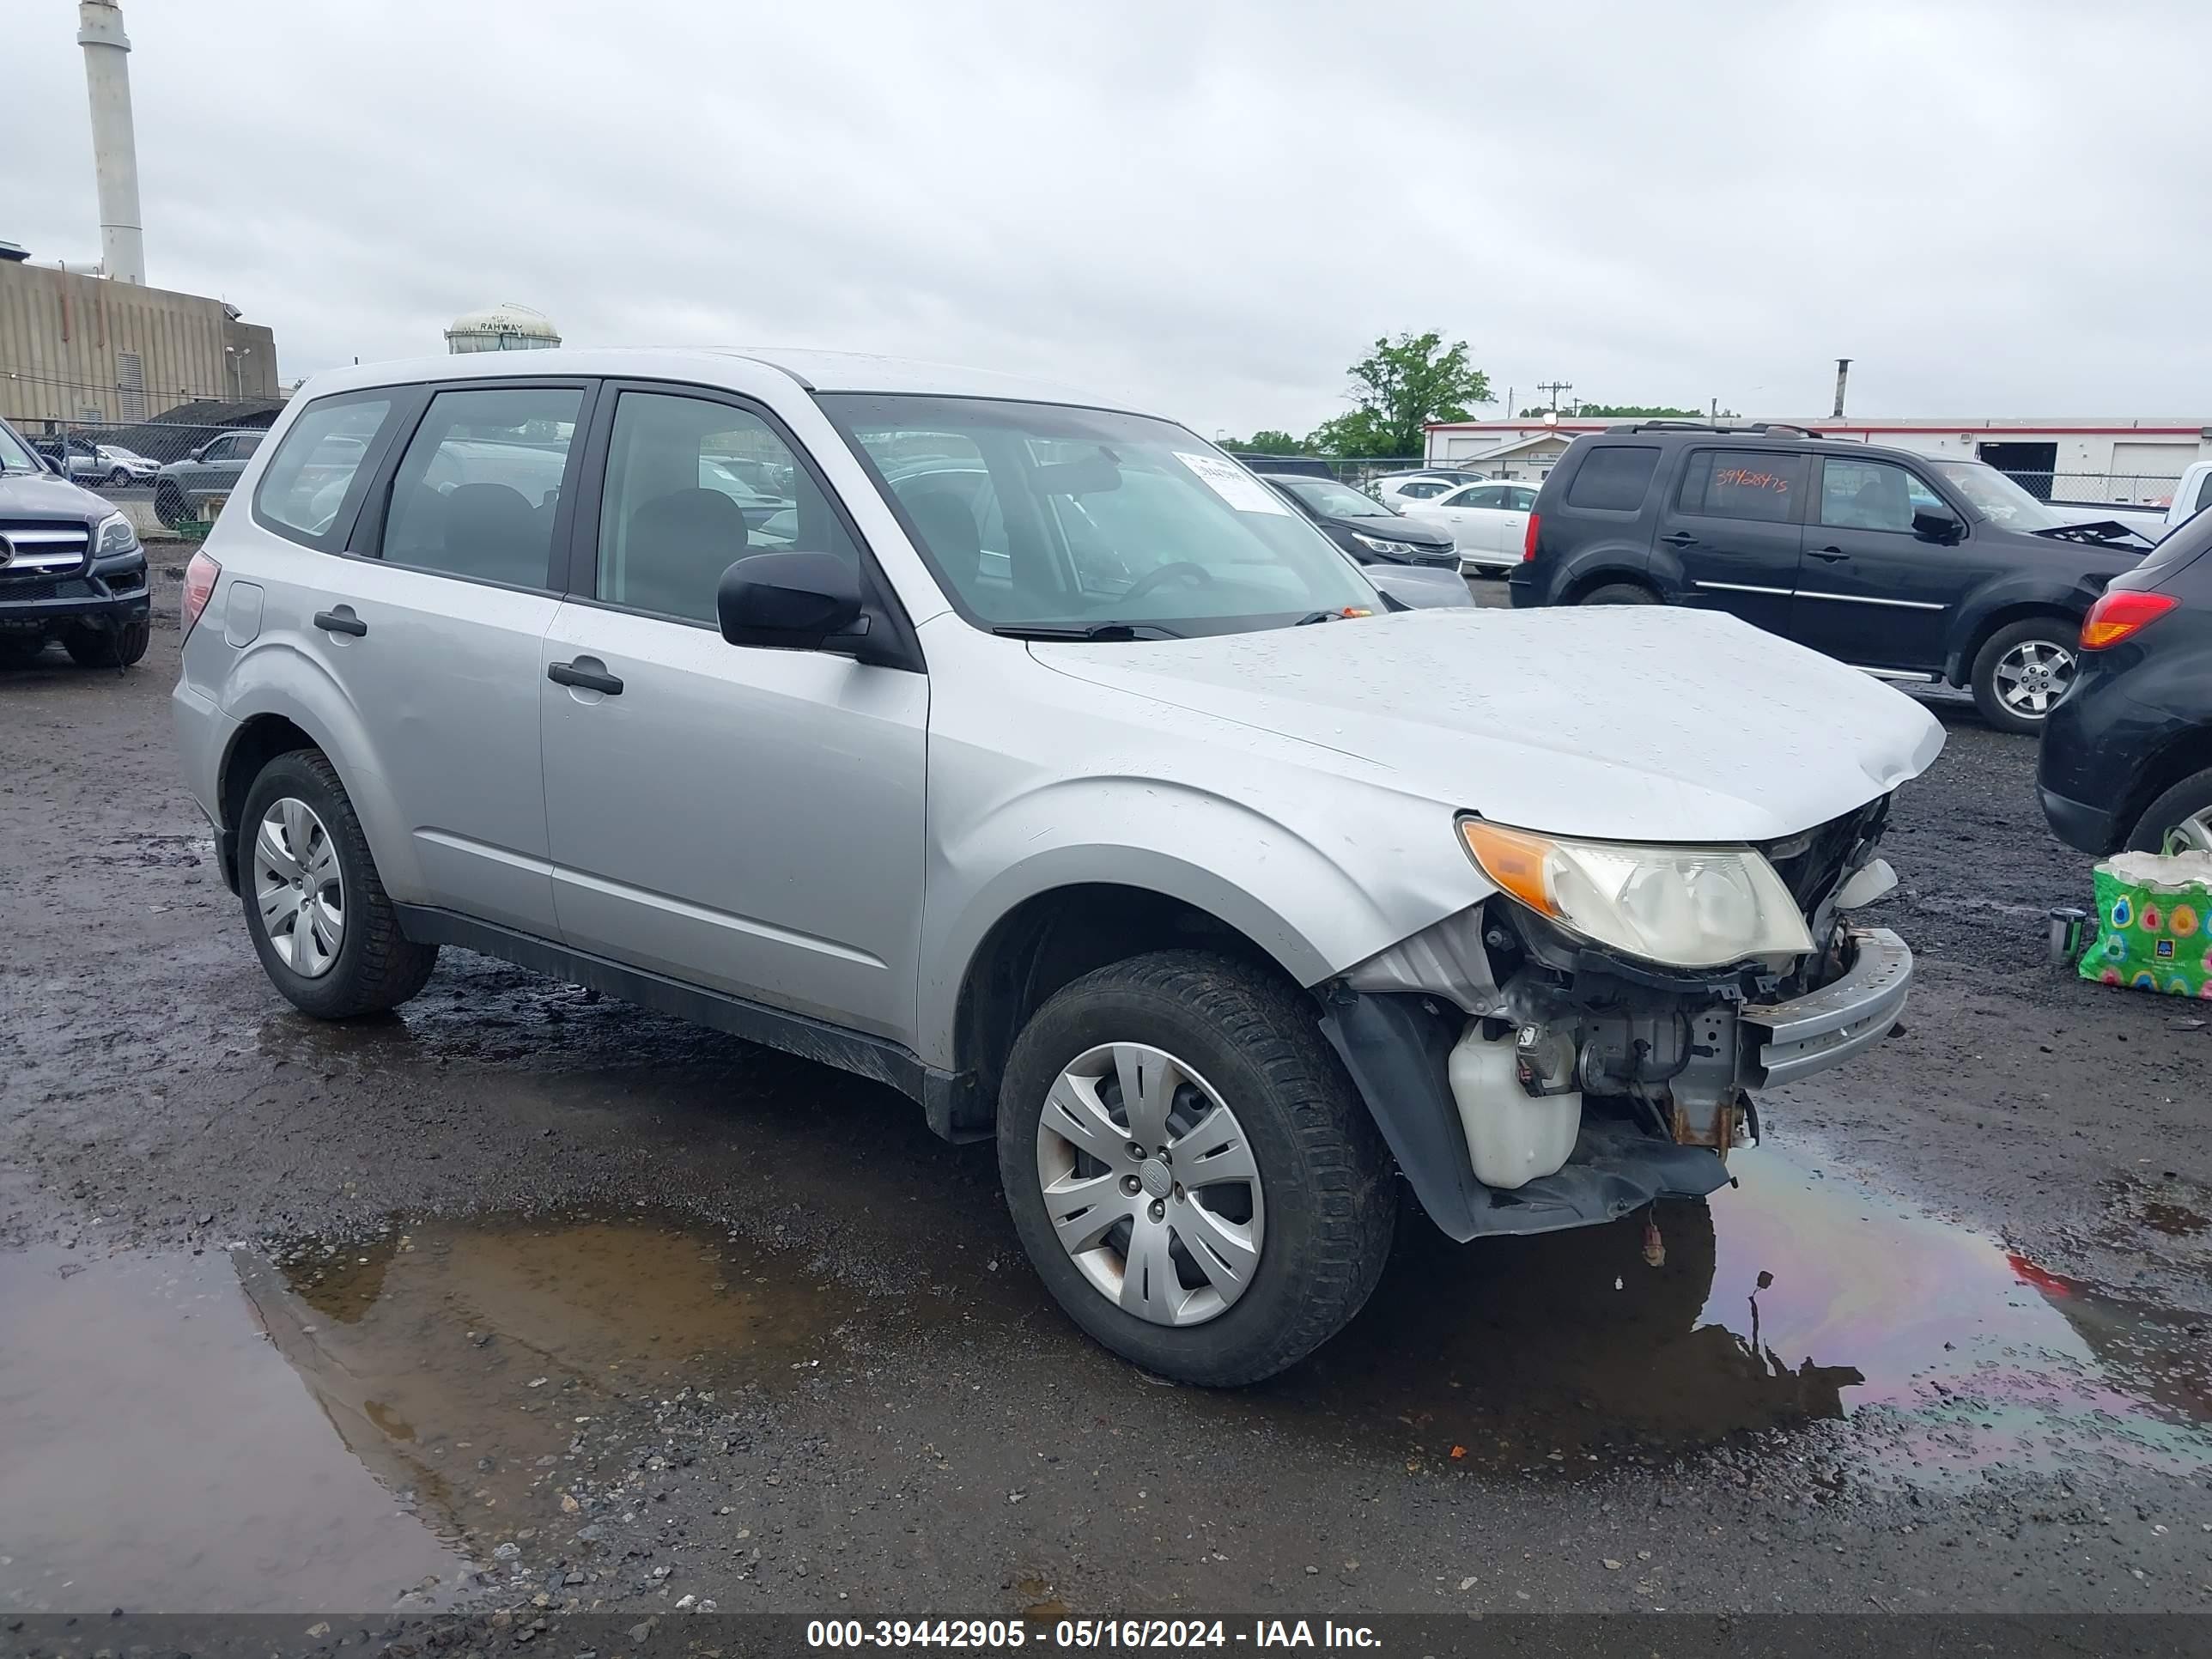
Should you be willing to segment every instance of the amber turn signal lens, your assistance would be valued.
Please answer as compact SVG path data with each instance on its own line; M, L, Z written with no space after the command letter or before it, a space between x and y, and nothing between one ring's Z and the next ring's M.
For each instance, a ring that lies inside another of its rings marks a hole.
M1560 913L1550 897L1544 866L1553 845L1547 838L1470 817L1460 822L1465 842L1482 871L1504 890L1540 915L1556 917Z

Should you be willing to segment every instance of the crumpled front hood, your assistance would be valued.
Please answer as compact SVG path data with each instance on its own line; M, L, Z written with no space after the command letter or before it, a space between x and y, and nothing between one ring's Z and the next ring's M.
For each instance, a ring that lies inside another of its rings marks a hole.
M1942 748L1942 726L1915 701L1851 668L1720 613L1662 606L1532 610L1443 610L1183 641L1032 646L1036 660L1062 673L1354 757L1383 773L1378 781L1504 823L1559 834L1656 842L1759 841L1793 835L1858 806L1925 770Z

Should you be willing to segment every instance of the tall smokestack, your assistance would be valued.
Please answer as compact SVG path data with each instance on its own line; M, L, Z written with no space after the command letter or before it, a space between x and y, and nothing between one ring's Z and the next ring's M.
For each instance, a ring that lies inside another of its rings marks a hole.
M130 48L117 0L81 0L78 41L83 52L90 109L101 234L102 269L111 280L143 285L145 276L139 195L127 58Z

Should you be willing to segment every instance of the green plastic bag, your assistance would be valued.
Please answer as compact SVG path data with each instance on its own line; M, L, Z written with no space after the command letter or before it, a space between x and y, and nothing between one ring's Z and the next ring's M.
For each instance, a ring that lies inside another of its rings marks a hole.
M2172 995L2212 1000L2212 879L2197 879L2203 855L2173 860L2150 854L2124 854L2094 866L2094 881L2098 931L2082 951L2076 971L2086 980Z

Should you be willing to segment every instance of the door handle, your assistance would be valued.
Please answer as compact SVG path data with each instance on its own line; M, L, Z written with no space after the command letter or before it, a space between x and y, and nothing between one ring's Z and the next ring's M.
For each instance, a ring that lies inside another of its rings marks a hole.
M619 696L623 689L623 682L620 678L599 669L580 667L576 662L557 662L549 665L546 677L554 683L575 688L592 690L608 696Z
M1686 548L1694 544L1698 538L1689 532L1676 532L1659 538L1664 544L1678 549Z
M356 615L349 605L341 605L334 610L317 611L313 617L313 624L318 629L358 637L366 636L368 626Z
M1812 550L1812 556L1830 562L1846 562L1852 556L1839 548L1832 545L1822 549Z

